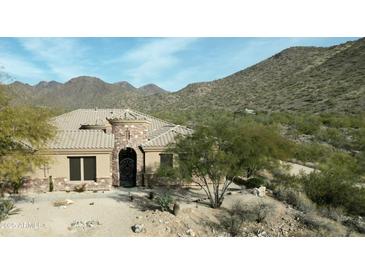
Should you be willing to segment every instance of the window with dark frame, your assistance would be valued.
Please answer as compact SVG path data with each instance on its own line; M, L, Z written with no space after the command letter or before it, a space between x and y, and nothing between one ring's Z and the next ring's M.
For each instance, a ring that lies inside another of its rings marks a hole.
M88 157L68 157L69 159L70 181L82 181L80 180L96 181L96 157L94 156L90 156Z
M83 157L84 175L84 180L89 180L96 181L96 157Z
M72 181L80 181L81 179L81 158L79 157L69 157L69 161L70 179Z
M164 154L160 154L160 166L163 167L167 167L172 168L173 166L173 154L169 154L165 153Z

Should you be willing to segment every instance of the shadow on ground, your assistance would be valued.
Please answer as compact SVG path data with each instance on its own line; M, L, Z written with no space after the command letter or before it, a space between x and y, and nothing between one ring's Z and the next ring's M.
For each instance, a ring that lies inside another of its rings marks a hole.
M125 193L113 193L107 197L113 199L118 202L129 203L131 207L136 208L142 211L153 210L159 210L160 206L154 201L150 199L149 199L147 195L142 196L138 196L133 194Z

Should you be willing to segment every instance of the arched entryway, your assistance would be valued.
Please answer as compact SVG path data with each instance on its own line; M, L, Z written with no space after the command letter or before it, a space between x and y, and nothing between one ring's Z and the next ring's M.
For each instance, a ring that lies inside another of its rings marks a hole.
M119 178L120 186L127 187L132 187L136 186L136 175L137 159L135 150L132 148L125 148L127 149L122 149L119 153Z

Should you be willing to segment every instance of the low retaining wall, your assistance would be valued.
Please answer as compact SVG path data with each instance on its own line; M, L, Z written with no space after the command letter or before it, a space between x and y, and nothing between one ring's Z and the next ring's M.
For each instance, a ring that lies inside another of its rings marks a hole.
M85 191L107 191L111 189L112 185L112 178L98 178L96 182L94 181L88 181L72 182L65 178L52 178L53 186L53 191L74 191L78 188L85 186ZM22 186L19 190L20 193L26 192L25 193L29 192L42 193L50 191L50 184L48 178L41 179L37 178L35 179L27 178Z

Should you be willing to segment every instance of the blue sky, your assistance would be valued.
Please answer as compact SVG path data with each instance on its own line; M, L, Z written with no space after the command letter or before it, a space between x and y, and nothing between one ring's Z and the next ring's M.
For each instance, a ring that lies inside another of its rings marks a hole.
M127 81L137 87L150 83L154 83L167 90L176 91L193 82L208 81L224 77L261 61L286 48L294 46L329 46L339 44L357 38L0 38L0 76L3 75L2 81L12 81L16 80L34 85L43 80L48 81L53 80L64 82L72 78L85 75L98 77L107 82ZM6 80L5 74L12 76Z

